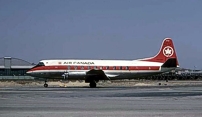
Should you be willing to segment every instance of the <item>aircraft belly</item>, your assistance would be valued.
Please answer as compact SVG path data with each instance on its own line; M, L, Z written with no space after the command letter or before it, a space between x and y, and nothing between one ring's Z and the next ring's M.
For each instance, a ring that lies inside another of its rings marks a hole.
M117 73L113 72L115 73L107 73L109 74L118 75L115 77L110 77L111 80L128 79L135 79L149 76L159 74L162 72L143 72L145 73L139 72L135 72L121 73Z
M85 80L87 76L88 75L84 72L71 72L67 73L61 72L45 72L41 73L37 73L35 77L43 78L52 79L58 79L75 80ZM127 72L105 72L105 74L109 74L109 76L111 75L112 76L114 75L115 77L109 77L110 81L111 80L126 79L134 79L148 76L153 75L155 75L161 73L160 71L152 72L135 72L129 71ZM67 75L66 78L64 78L63 74L64 76L65 73Z
M42 72L44 73L40 72L42 73L36 73L32 76L39 78L54 79L64 79L64 76L63 77L64 73L65 72ZM65 78L67 80L84 80L86 75L71 74L67 76L69 77L67 78Z
M63 78L62 75L64 73L60 72L39 72L41 73L36 73L32 74L32 76L40 78L54 79L62 79Z

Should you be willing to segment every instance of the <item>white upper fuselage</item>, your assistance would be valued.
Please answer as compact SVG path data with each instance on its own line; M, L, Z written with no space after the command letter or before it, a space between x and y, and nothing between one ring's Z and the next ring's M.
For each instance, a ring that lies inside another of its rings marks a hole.
M135 60L80 60L69 59L65 60L43 60L39 62L43 62L45 65L46 66L62 65L67 66L160 66L164 63L154 62L143 61Z

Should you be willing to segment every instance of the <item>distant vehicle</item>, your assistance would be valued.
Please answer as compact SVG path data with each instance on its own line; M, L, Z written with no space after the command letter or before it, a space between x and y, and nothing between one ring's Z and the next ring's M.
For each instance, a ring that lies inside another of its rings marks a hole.
M45 79L45 82L44 87L48 87L47 80L48 79L54 79L77 80L85 80L86 83L89 83L89 86L92 88L96 87L96 83L100 80L108 80L127 79L131 79L140 78L146 76L154 75L170 71L177 68L179 66L175 49L171 38L165 38L162 43L160 50L156 56L148 58L132 60L88 60L80 59L82 60L74 59L69 59L47 60L41 60L37 65L27 72L28 75L35 77L40 77Z

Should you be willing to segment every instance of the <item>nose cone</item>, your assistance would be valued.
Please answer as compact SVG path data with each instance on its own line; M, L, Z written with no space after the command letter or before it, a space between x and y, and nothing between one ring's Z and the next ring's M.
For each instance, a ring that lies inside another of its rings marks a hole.
M32 76L32 70L31 72L30 70L26 72L27 75Z

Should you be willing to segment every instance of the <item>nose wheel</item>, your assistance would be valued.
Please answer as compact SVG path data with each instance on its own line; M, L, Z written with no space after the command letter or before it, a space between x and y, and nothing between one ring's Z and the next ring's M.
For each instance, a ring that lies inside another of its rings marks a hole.
M44 87L47 88L48 86L47 82L46 84L47 81L45 81Z

